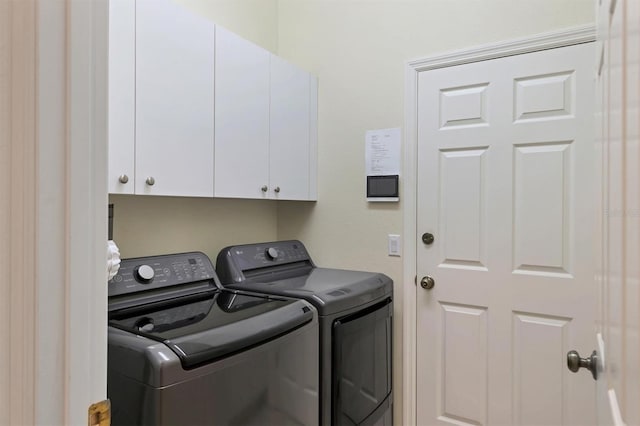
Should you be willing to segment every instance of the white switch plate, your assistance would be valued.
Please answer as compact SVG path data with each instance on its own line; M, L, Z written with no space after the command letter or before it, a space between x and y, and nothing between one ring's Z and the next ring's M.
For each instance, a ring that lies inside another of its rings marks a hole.
M401 256L401 246L400 235L394 234L389 234L388 237L388 255L391 256Z

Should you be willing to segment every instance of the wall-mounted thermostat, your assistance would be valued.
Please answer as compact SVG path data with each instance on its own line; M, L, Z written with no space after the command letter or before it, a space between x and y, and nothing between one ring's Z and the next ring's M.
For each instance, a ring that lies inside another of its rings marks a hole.
M378 202L395 202L399 201L399 186L400 164L401 138L401 132L400 128L389 128L391 129L371 130L366 132L365 142L366 146L365 154L366 168L366 193L367 201Z
M367 191L366 195L368 201L399 201L399 175L380 175L378 176L367 176Z

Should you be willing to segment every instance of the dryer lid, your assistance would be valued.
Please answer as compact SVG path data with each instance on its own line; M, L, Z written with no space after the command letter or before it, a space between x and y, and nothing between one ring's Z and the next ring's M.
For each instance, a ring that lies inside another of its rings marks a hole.
M305 299L317 308L319 315L331 315L386 298L392 297L393 289L393 281L387 276L380 273L347 270L324 268L314 268L306 275L265 282L257 282L252 279L229 285L233 288Z

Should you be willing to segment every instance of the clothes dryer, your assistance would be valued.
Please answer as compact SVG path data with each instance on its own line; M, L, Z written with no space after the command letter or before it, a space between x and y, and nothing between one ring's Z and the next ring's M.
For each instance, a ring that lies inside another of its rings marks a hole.
M273 242L232 246L222 250L217 257L216 270L225 288L254 291L306 300L318 309L320 328L320 424L325 425L392 425L392 342L393 282L388 276L378 273L316 267L304 245L299 240Z

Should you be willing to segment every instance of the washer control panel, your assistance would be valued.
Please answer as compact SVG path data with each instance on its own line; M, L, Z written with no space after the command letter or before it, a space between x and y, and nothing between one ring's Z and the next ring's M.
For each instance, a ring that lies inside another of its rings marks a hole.
M218 280L211 261L204 253L198 252L185 253L126 259L122 260L118 274L109 281L109 296L116 296L143 291L168 287L206 280L214 280L217 286Z

